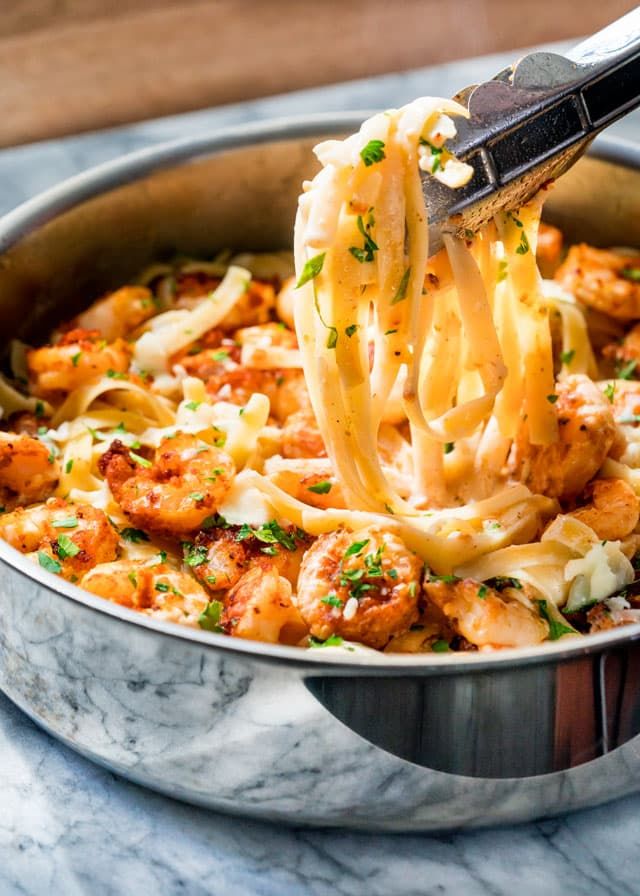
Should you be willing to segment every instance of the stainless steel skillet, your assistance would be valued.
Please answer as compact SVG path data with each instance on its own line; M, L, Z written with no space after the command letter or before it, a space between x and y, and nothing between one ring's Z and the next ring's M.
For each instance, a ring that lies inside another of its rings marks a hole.
M640 788L640 697L637 689L640 631L637 626L566 644L485 656L383 658L269 646L156 623L85 593L38 568L0 542L0 687L41 725L75 749L131 779L177 797L217 809L298 823L392 830L429 830L512 822L591 805ZM288 246L299 184L313 169L310 146L327 135L353 131L361 117L321 117L241 128L212 137L156 147L90 171L29 202L0 221L0 321L2 336L36 336L104 291L127 280L149 261L178 251L205 255L231 243L239 248L269 249ZM549 218L564 227L569 238L640 246L640 149L604 140L559 182L548 207Z

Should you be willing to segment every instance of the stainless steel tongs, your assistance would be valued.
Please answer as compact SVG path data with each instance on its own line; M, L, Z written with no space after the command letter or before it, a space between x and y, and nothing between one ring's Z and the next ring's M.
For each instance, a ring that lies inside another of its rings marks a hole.
M640 11L639 7L569 51L566 56L544 51L530 54L489 81L463 89L455 98L469 109L470 119L456 118L457 136L446 145L457 157L474 167L474 176L464 188L454 190L425 175L423 183L428 208L432 252L442 247L442 232L474 231L500 210L516 209L548 181L558 176L574 163L597 133L640 104Z

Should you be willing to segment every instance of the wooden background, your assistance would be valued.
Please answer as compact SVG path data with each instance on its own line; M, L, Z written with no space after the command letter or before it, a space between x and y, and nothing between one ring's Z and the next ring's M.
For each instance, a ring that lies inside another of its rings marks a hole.
M622 0L604 2L564 0L401 0L324 0L317 2L230 0L172 0L0 0L0 147L271 94L565 38L591 32L636 5Z

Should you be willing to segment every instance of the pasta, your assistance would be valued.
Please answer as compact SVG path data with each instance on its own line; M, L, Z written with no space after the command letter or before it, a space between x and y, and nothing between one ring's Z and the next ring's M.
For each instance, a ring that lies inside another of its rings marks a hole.
M186 259L155 265L59 327L48 346L12 345L8 374L1 378L0 536L52 574L147 616L238 637L311 647L429 654L528 646L639 620L633 583L640 540L640 383L635 378L640 339L631 324L640 317L640 262L633 253L574 246L562 261L562 234L541 222L542 196L515 212L502 213L477 233L444 236L444 250L431 257L421 176L434 177L453 190L464 184L472 172L445 147L464 109L452 101L424 98L396 111L376 115L345 141L328 141L315 148L322 168L300 197L292 256L287 252L256 255L225 250L210 260ZM606 336L617 326L621 343Z

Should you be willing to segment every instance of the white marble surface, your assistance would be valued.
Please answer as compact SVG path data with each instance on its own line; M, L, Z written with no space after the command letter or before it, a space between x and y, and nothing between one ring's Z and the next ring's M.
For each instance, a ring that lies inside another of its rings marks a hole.
M640 890L640 796L556 820L509 829L442 836L389 836L289 829L224 817L175 803L127 783L82 759L46 736L0 695L0 896L7 894L213 894L375 894L517 894L524 896L563 894L637 894ZM421 93L450 94L463 85L492 75L506 63L505 56L311 91L150 122L118 130L2 151L0 155L0 213L80 169L150 143L242 122L302 112L393 106ZM624 137L640 139L640 120L637 115L615 127Z

